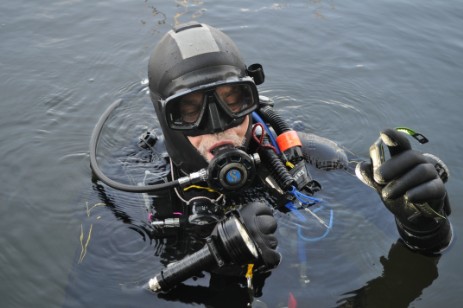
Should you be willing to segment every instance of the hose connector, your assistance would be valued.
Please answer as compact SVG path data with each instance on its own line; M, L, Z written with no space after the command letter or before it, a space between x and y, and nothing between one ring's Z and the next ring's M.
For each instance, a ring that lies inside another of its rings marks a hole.
M201 170L189 174L189 175L182 177L178 179L179 185L183 188L198 182L206 181L208 173L206 169L201 169Z

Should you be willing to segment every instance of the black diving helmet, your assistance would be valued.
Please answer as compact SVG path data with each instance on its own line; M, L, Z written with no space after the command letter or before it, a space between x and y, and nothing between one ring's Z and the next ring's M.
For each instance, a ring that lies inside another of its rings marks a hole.
M251 65L248 69L242 60L239 50L231 39L221 31L208 25L193 22L177 26L162 37L151 54L148 71L150 93L160 126L163 132L167 151L174 165L185 174L191 173L208 167L208 162L193 146L187 137L220 132L233 127L240 125L251 112L257 109L259 100L256 84L262 84L264 77L261 66ZM252 121L249 121L248 131L243 147L245 148L250 138ZM220 93L226 89L229 93Z
M261 64L254 64L246 67L234 42L221 31L207 25L193 22L177 26L162 37L154 49L149 60L148 73L150 94L164 138L167 151L172 162L179 172L176 179L170 182L142 186L119 183L106 176L98 166L96 151L102 128L114 109L118 107L123 100L116 100L100 118L93 131L90 146L90 165L97 178L115 189L134 193L155 192L178 187L185 187L194 183L207 181L209 185L220 191L234 191L246 185L255 173L254 166L260 162L257 153L250 154L246 152L251 133L251 119L240 147L224 145L214 149L214 157L209 164L206 160L190 142L188 137L221 132L240 125L259 107L259 98L256 85L262 84L265 78ZM191 100L194 95L197 99Z

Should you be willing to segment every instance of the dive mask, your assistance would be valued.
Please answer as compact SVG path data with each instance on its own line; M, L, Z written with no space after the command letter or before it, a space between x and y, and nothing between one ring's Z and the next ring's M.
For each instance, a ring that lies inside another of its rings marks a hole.
M257 109L259 100L257 89L253 79L249 77L240 78L203 85L185 91L181 91L161 101L163 106L168 126L172 129L182 131L187 135L192 136L220 132L232 127L239 125L243 122L245 116Z

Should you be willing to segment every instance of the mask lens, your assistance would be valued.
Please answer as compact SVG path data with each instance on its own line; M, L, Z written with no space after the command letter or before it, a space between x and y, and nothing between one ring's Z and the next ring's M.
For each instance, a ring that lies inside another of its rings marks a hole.
M201 118L205 108L205 95L202 91L198 91L174 98L168 103L167 108L168 118L170 125L174 128L188 128L193 126L197 124Z
M215 92L216 98L230 115L237 117L241 116L248 113L253 110L257 103L255 101L251 87L247 84L227 84L216 87Z

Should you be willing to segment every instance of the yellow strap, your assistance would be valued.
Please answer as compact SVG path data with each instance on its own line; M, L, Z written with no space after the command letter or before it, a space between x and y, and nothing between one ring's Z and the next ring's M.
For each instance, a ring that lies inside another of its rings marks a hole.
M206 190L210 192L217 192L217 191L209 187L207 187L196 185L191 185L187 187L182 190L186 191L190 189L201 189Z
M291 169L293 169L295 167L294 164L293 165L290 161L286 161L286 166L290 168Z
M253 277L253 268L254 264L248 264L247 272L245 276L248 280L249 279Z

